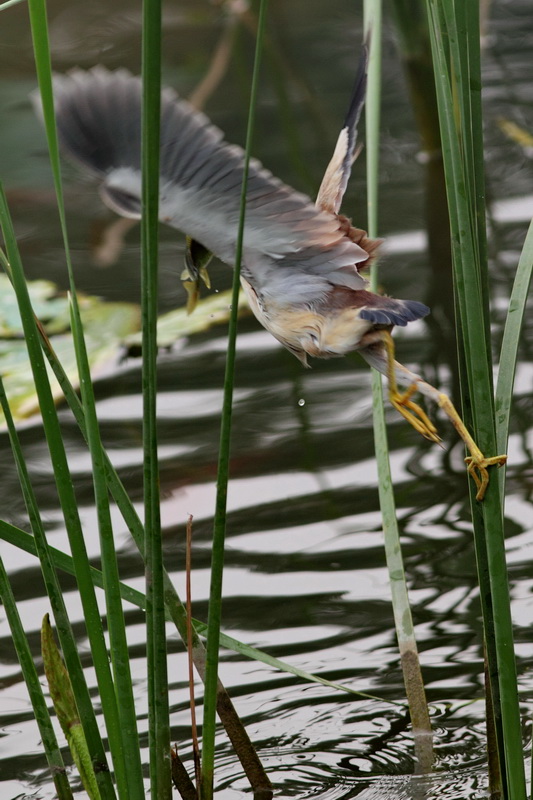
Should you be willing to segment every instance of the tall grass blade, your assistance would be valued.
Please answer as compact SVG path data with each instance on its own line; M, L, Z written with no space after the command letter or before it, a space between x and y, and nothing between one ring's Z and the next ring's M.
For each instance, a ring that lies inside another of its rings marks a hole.
M527 303L533 270L533 220L529 227L519 261L510 299L501 348L495 399L497 449L500 453L506 451L508 442L513 388L518 355L520 336ZM505 467L502 467L499 476L501 485L502 505L504 500L503 489L505 478Z
M162 800L170 800L172 793L170 751L170 734L162 545L161 532L156 408L157 404L157 343L158 269L160 128L161 86L161 0L143 0L142 64L142 145L141 149L142 183L141 260L142 288L142 352L144 487L146 591L147 599L147 651L150 765L150 782L152 796Z
M286 672L304 680L316 683L359 697L375 700L401 708L405 707L404 703L390 700L369 693L358 691L349 686L328 680L320 676L305 671L242 642L221 632L220 637L220 644L224 647L246 657L272 667L282 672ZM0 539L11 544L32 555L37 555L34 537L19 528L0 520ZM56 548L49 548L53 565L68 574L75 575L75 570L72 557ZM146 610L146 598L143 593L121 582L120 586L121 596L125 601L143 610ZM94 586L104 588L104 581L102 572L94 567L90 567ZM193 619L193 636L203 635L207 630L207 624L203 622ZM168 603L166 611L166 620L175 621L171 613L172 604Z
M68 240L51 82L48 37L44 29L36 40L35 52L47 135L71 291L70 300L71 324L83 402L87 424L87 437L93 468L93 478L104 574L107 615L110 638L110 649L117 689L118 711L121 718L120 728L124 753L124 764L128 763L128 769L123 769L129 785L129 798L144 798L144 790L131 677L124 619L120 598L118 568L114 543L104 465L104 460L96 413L95 402L74 279ZM34 29L41 31L45 22L45 8L40 2L34 12Z
M125 791L126 785L118 711L99 611L91 579L88 559L76 500L68 466L67 458L36 325L31 305L3 188L0 185L0 226L3 232L14 285L43 421L44 428L54 472L55 482L76 567L76 576L83 608L85 623L90 642L108 735L115 756L114 765L117 778L122 778ZM115 797L104 766L105 762L95 737L88 735L89 747L97 748L92 752L102 765L101 780L105 783L103 797ZM89 724L93 713L86 707L81 713L86 716Z
M118 710L121 720L120 728L124 753L124 763L129 765L125 772L129 786L129 798L143 800L144 790L128 651L125 624L120 597L118 568L112 528L103 452L96 413L94 394L75 286L68 239L51 83L48 40L45 30L39 37L35 52L42 98L43 114L45 122L70 284L70 306L71 324L83 404L87 423L87 440L91 454L93 479L100 538L110 643L110 650L117 690ZM36 7L34 26L39 30L43 27L45 10L43 4Z
M6 2L0 4L0 11L4 10L10 7L22 2L26 2L28 0L6 0Z
M434 760L431 727L418 654L403 562L390 465L381 376L376 370L372 370L373 423L379 485L379 495L385 546L385 552L392 596L392 603L402 669L414 736L417 771L424 773L430 770ZM370 53L366 110L367 198L368 233L371 238L378 238L379 139L381 86L381 23L382 9L380 0L365 0L365 27L366 37L370 42ZM377 266L374 262L371 277L371 289L376 292L378 283Z
M67 231L53 99L50 52L45 2L41 0L30 0L30 17L36 65L59 214L71 290L71 309L72 329L82 388L82 394L88 418L88 438L95 478L95 494L106 577L106 598L114 672L118 679L116 708L109 711L112 716L119 714L121 719L116 735L121 737L121 742L115 741L117 748L113 752L119 795L141 798L144 792L136 729L136 723L124 621L118 587L118 572L111 525L107 491L103 477L103 460L87 356L76 293ZM113 748L114 734L110 732L110 740ZM126 770L126 755L128 766Z
M497 447L500 452L505 452L508 444L511 407L520 336L533 270L533 220L529 227L520 257L511 295L501 348L495 402ZM500 496L503 510L505 498L505 466L499 474Z
M462 337L461 360L463 364L462 394L464 414L467 424L471 424L475 440L485 454L495 455L497 451L494 415L492 369L489 332L488 273L486 259L482 124L480 98L481 88L478 5L473 3L457 3L452 0L427 0L432 45L450 215L456 294ZM498 482L493 475L482 503L477 503L471 490L472 513L484 623L484 631L504 793L504 797L521 800L526 796L511 617L505 554L502 507Z
M230 317L224 386L224 391L217 475L217 488L212 551L210 597L209 602L203 727L202 732L202 800L211 800L213 796L215 734L218 684L218 670L224 552L231 429L232 406L236 347L238 298L240 285L240 269L242 256L249 164L254 128L255 109L257 101L260 63L266 24L267 0L261 0L260 6L248 117L238 231L232 293L232 313ZM265 789L271 789L269 781Z
M31 552L38 556L48 596L53 612L61 645L70 676L73 689L93 762L102 765L98 772L99 783L109 784L109 791L115 796L110 780L105 753L82 668L74 637L55 570L58 566L55 555L57 551L48 545L36 498L33 490L20 443L5 392L3 382L0 377L0 403L5 417L14 458L33 536L15 528L7 540L19 547L26 538ZM12 526L2 521L0 527L11 532ZM72 574L76 575L73 559L68 556Z
M245 729L237 714L229 696L219 680L217 712L234 747L252 787L260 787L268 784L268 779ZM143 559L145 559L145 535L143 525L119 477L108 456L104 450L104 460L109 491L117 505ZM59 362L46 336L42 334L41 343L50 365L83 436L87 441L87 435L84 411L79 399L62 366ZM183 642L187 643L186 611L167 572L163 570L165 602L169 617L175 625ZM193 657L196 669L201 679L205 681L205 649L203 643L197 635L193 635ZM0 527L7 539L10 528L0 521Z
M83 404L87 426L87 438L91 456L94 491L100 540L100 550L106 602L111 658L116 689L118 710L120 716L123 747L129 791L128 800L144 800L145 795L130 664L125 622L120 591L120 583L105 470L105 461L96 412L96 404L82 328L77 304L74 300L71 304L71 323Z
M28 690L34 714L59 800L73 800L72 792L69 784L61 754L33 659L7 575L4 564L0 557L0 598L4 607L17 655Z

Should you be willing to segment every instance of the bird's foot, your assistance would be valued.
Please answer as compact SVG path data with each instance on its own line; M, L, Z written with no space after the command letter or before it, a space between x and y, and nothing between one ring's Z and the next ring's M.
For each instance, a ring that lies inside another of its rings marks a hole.
M467 471L474 481L477 487L476 500L481 502L484 498L489 481L489 477L487 467L492 466L496 466L501 467L507 462L507 455L503 455L486 458L480 453L481 459L477 456L472 455L465 458L465 462L467 465Z
M473 439L448 396L440 392L398 363L394 359L394 343L389 331L383 331L382 338L387 357L387 376L389 383L389 395L391 403L418 432L430 441L440 442L436 429L425 413L411 398L418 391L423 390L424 394L432 398L446 414L454 426L467 448L470 454L465 460L468 474L472 477L476 486L476 501L483 501L489 481L488 468L492 466L502 467L507 462L507 455L485 457ZM398 391L396 370L401 370L403 381L408 375L413 382L403 394Z
M474 441L456 410L447 395L440 393L438 399L439 405L445 412L451 421L470 452L470 456L465 458L465 462L467 466L467 471L474 481L477 489L476 498L477 501L483 501L489 481L488 467L493 466L501 467L507 462L507 455L501 455L490 457L485 457Z
M396 375L395 353L394 342L389 331L382 331L382 339L387 355L387 375L389 386L389 399L394 408L425 438L437 443L441 441L435 427L422 408L411 400L412 396L418 391L418 386L415 380L405 392L401 393L398 389Z
M410 399L417 390L417 386L415 382L403 394L398 392L396 388L390 390L389 395L390 402L393 406L412 426L416 430L427 439L434 442L439 443L441 440L437 433L437 430L422 408Z
M207 288L211 289L211 283L207 267L212 257L212 253L203 246L190 237L186 237L185 268L180 276L187 293L187 313L190 314L196 307L200 294L200 280L204 283Z

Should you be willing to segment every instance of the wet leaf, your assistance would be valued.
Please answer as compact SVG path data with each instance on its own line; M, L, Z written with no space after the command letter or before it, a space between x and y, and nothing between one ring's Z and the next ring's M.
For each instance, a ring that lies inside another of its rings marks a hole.
M140 348L142 339L140 331L140 309L136 304L105 302L94 296L78 295L92 377L104 374L112 368L123 353L124 347L134 349ZM14 419L18 422L40 413L15 296L7 276L0 274L0 373L3 379ZM59 293L56 286L50 281L28 282L33 308L39 318L57 356L73 385L77 387L79 383L69 318L68 297ZM230 314L231 291L211 295L198 303L193 315L185 308L176 309L160 317L158 321L158 346L167 348L183 337L207 330L214 325L227 322ZM54 397L59 402L64 396L50 369L50 378ZM239 301L239 314L247 308L246 298L241 294ZM205 264L198 263L199 277L206 281L202 276ZM4 426L4 418L0 412L0 428Z

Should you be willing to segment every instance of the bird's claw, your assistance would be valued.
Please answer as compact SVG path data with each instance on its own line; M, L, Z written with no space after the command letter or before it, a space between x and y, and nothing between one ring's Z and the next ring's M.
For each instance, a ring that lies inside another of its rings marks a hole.
M185 268L181 274L181 279L187 292L187 313L190 314L195 308L200 295L200 280L204 283L207 288L211 289L211 283L207 267L212 257L212 253L203 246L190 237L186 237Z
M185 269L181 276L181 280L183 281L183 286L187 293L187 301L186 306L187 314L191 314L194 310L197 304L199 297L199 283L195 280L187 280L188 274Z
M434 425L421 407L410 399L417 390L416 384L413 384L403 395L396 390L391 390L389 394L390 401L393 406L412 426L416 430L427 439L438 444L441 440Z
M426 438L436 443L440 442L436 429L423 410L410 399L424 385L426 395L431 396L446 414L454 426L467 448L470 454L465 460L467 471L474 481L477 489L476 500L480 502L484 499L489 480L488 468L492 466L502 467L507 462L507 455L500 455L486 458L475 442L448 396L440 392L411 373L413 382L403 394L398 391L396 377L396 366L401 367L404 378L407 370L396 363L394 359L394 343L389 332L384 330L382 336L387 358L387 375L389 383L389 395L391 403L417 431Z
M484 498L489 481L489 477L487 468L491 466L501 466L505 464L507 460L507 455L501 455L490 457L485 457L473 439L447 395L440 393L438 396L438 404L445 412L451 421L470 452L469 456L464 459L467 466L467 471L474 481L477 489L476 500L481 502Z
M465 457L465 462L467 466L467 471L474 481L477 487L476 500L481 502L484 498L489 481L489 477L487 469L490 466L496 466L501 467L507 462L507 455L501 455L487 458L481 455L481 459L478 455Z

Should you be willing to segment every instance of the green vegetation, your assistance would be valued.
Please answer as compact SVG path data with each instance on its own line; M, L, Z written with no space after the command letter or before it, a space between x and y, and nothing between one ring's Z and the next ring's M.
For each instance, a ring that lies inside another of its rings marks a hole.
M173 779L183 797L213 798L217 711L257 797L268 798L271 784L217 675L220 645L294 675L354 694L351 688L306 673L221 633L220 626L237 318L240 309L239 276L246 197L242 190L237 261L232 292L220 443L208 621L188 624L187 613L164 568L161 529L157 429L157 347L227 311L228 297L206 298L204 319L182 310L157 324L159 123L161 59L161 1L145 0L143 7L143 132L142 333L129 335L129 343L143 346L144 523L140 519L102 445L90 370L100 362L102 340L112 354L135 326L137 310L124 304L103 306L111 327L103 329L97 302L77 294L70 258L53 103L48 25L44 0L28 0L35 58L70 285L69 298L57 298L49 284L27 285L5 194L0 190L0 223L6 248L0 257L17 299L18 312L3 315L3 331L23 333L72 557L49 546L15 424L21 413L16 391L0 380L0 400L31 527L32 535L0 521L0 537L39 558L62 656L56 646L47 618L43 626L43 652L50 694L86 790L90 798L140 800L150 787L151 797L171 800ZM533 266L533 227L529 230L518 267L505 330L496 393L493 388L483 166L479 10L477 4L450 0L426 0L429 27L421 19L422 0L412 0L417 10L417 35L431 43L450 224L456 296L462 407L467 426L485 454L495 455L506 450L519 339ZM483 502L476 501L474 485L469 486L482 607L486 658L491 791L505 800L526 800L526 787L504 540L505 468L497 476L494 470ZM381 506L398 639L420 771L430 771L433 761L433 745L404 573L388 453L381 380L373 376L373 398ZM171 761L166 624L170 619L176 626L205 685L202 737L202 775L196 789L184 775L177 752ZM91 456L95 504L97 511L102 570L91 567L56 407L59 387L76 419ZM0 560L0 591L59 800L73 797L68 778L4 565ZM367 123L368 224L370 237L378 236L378 178L381 4L365 2L366 31L372 42ZM124 615L124 601L145 610L148 690L149 773L147 782L140 745ZM55 569L76 575L106 733L100 731ZM145 592L138 592L120 582L110 506L115 501L147 567ZM251 152L261 50L265 34L267 2L260 2L246 144L246 164ZM63 335L66 326L72 331L71 356L54 353L47 334ZM104 588L107 626L105 631L94 588ZM411 32L403 38L411 59L417 49ZM396 0L397 19L407 13L408 0ZM20 363L19 341L8 357ZM439 136L424 129L426 137L437 147ZM20 395L28 408L27 381Z

